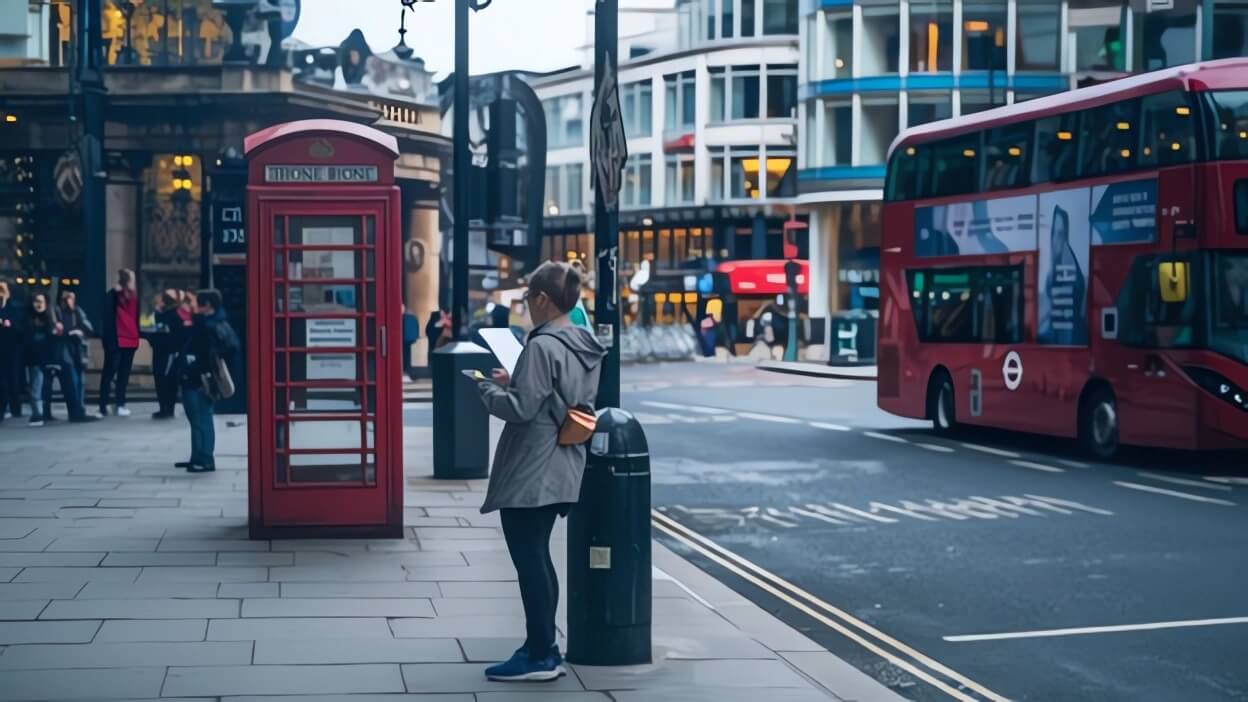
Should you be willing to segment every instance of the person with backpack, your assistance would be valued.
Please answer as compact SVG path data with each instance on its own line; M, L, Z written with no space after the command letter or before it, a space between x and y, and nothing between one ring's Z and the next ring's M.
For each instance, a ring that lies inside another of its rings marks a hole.
M196 312L189 338L182 354L182 389L184 409L191 431L191 458L175 465L192 473L214 472L215 468L215 447L214 402L233 396L233 383L229 370L239 350L238 338L226 319L222 304L221 292L214 290L201 290L196 295Z
M526 621L527 641L507 661L487 668L487 679L502 681L551 681L566 673L556 640L555 618L559 594L557 577L550 555L550 537L557 517L566 516L579 497L586 457L586 443L593 429L593 408L605 350L590 331L573 323L569 316L579 299L583 275L567 263L547 262L531 274L526 299L534 327L510 377L505 370L495 369L493 379L477 382L481 397L490 414L506 422L496 453L481 513L499 510L506 544L518 577Z

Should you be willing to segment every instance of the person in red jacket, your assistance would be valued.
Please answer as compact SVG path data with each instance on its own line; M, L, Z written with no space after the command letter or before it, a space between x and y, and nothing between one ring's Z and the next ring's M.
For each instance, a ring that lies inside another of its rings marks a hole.
M105 318L100 334L105 353L104 364L101 375L99 394L99 416L107 416L111 396L115 392L115 414L124 417L131 415L126 406L126 393L134 356L140 342L139 325L139 305L134 272L128 269L120 269L117 285L108 291L105 306Z

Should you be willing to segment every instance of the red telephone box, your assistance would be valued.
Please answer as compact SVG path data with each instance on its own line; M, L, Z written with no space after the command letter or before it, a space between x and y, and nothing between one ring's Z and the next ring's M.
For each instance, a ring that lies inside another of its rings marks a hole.
M309 537L398 537L402 536L401 281L399 188L394 184L394 162L399 153L395 138L369 127L335 120L308 120L274 126L246 137L245 148L248 163L248 347L249 517L251 538Z

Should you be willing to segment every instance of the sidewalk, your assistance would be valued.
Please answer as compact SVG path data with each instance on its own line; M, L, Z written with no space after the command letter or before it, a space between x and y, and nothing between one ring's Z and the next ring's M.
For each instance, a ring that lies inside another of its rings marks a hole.
M571 667L570 676L549 684L487 683L483 667L510 654L523 634L523 614L496 516L478 514L484 482L435 482L427 477L431 459L430 430L407 428L405 438L407 473L406 540L247 541L245 430L236 417L218 418L218 472L192 476L171 466L186 453L186 423L145 421L146 407L135 407L135 418L31 429L16 421L0 424L0 700L143 699L252 700L266 696L295 695L302 700L411 700L427 702L745 701L901 700L889 691L656 543L654 558L654 665L628 668ZM554 549L562 569L563 532Z

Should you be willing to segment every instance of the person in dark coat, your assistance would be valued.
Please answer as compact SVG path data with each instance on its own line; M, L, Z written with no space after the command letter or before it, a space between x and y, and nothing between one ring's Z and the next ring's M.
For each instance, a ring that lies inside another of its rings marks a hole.
M15 419L22 416L22 392L25 386L21 331L23 326L23 317L17 304L11 300L9 287L7 281L0 281L0 422L4 417L7 410Z
M214 408L217 366L217 359L223 359L229 367L234 367L235 357L239 351L239 342L224 313L221 294L215 290L202 290L196 294L196 314L188 342L182 354L182 394L185 413L191 429L191 456L189 461L174 464L193 473L211 472L215 470L215 431L213 413Z
M179 303L172 291L165 291L158 296L158 302L155 314L155 330L147 337L152 350L152 366L158 403L158 411L152 414L152 418L160 420L173 418L178 391L178 375L175 366L176 355L186 341L187 335L184 329L183 321L178 312Z
M31 426L41 426L51 418L51 379L52 373L58 379L69 410L70 420L76 422L89 421L79 400L79 392L74 383L74 369L65 333L65 327L49 304L46 294L38 293L32 298L30 315L25 326L23 351L29 382L32 415L29 422Z
M61 303L57 311L58 319L63 326L63 341L71 364L72 382L77 392L77 404L85 408L85 380L88 363L88 352L87 339L95 334L94 329L84 311L76 306L76 293L72 291L64 291L61 297ZM45 388L45 393L50 392L50 385Z

